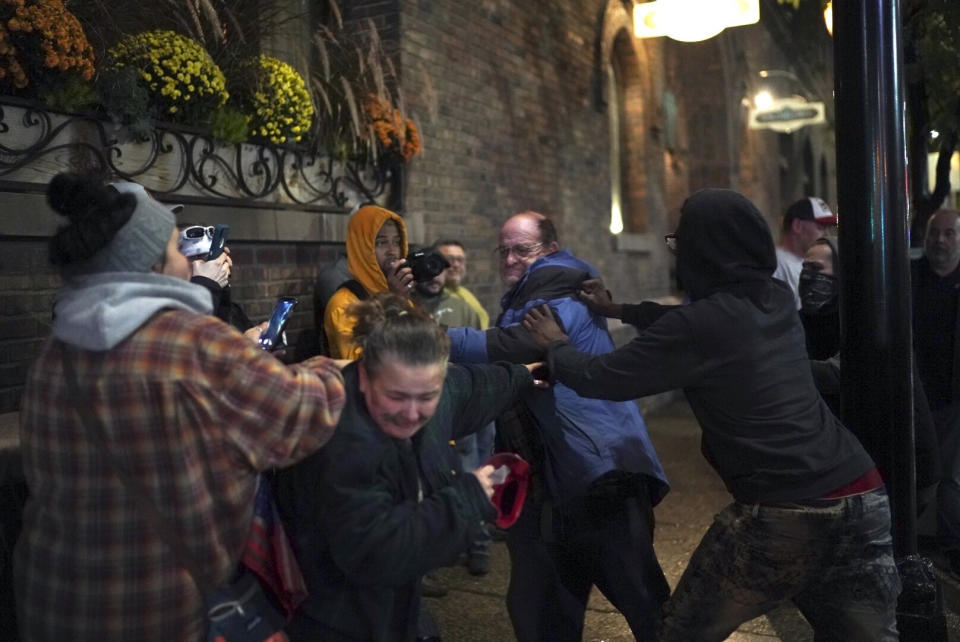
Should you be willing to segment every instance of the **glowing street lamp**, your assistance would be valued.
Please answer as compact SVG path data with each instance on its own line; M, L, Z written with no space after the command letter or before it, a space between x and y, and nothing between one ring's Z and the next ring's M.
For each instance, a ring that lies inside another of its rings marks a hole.
M774 100L773 96L768 90L761 90L756 95L754 99L754 105L759 110L765 110L772 107Z
M657 0L634 5L633 10L634 34L639 38L667 36L679 41L690 42L705 40L714 37L726 28L751 24L759 22L759 0Z

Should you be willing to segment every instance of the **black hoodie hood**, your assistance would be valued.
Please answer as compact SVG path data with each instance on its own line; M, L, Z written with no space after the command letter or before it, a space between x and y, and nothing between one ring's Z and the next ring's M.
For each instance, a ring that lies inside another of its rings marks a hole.
M735 191L722 189L704 189L693 194L683 204L677 232L677 264L678 278L692 300L703 298L719 290L754 298L770 284L777 264L775 248L769 227L758 210L747 198Z

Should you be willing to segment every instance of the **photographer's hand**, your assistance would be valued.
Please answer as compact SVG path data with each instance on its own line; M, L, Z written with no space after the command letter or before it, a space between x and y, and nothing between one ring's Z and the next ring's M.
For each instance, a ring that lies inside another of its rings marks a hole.
M545 348L553 341L564 341L569 339L557 323L549 306L545 304L540 306L531 308L524 317L522 324L529 334L534 343L541 348Z
M232 266L232 261L228 253L224 252L220 257L211 261L197 260L193 261L191 267L193 276L201 276L214 281L221 287L226 287L229 282L229 278Z
M406 259L398 259L390 264L386 274L389 290L394 293L407 298L414 285L412 270L406 264Z
M580 290L577 294L577 299L582 302L593 312L599 315L610 318L621 318L622 314L622 306L613 302L609 290L607 290L601 279L588 279L583 282Z

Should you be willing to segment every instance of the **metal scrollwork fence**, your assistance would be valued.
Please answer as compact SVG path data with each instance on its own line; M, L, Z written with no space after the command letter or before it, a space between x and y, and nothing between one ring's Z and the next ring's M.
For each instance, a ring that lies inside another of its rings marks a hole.
M55 173L66 170L85 171L139 182L162 198L176 197L198 202L333 212L350 210L354 205L371 202L402 210L403 164L383 158L378 161L358 160L339 161L301 147L258 142L228 144L215 140L208 131L158 122L148 133L136 137L124 128L96 114L60 113L17 98L0 96L0 186L44 186Z

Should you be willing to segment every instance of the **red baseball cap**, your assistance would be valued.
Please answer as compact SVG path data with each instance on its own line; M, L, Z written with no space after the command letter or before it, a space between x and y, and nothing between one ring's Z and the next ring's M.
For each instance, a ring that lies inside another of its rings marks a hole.
M816 197L806 197L792 204L786 211L784 216L786 220L798 219L812 221L825 225L836 225L838 221L836 216L831 210L828 204L821 199Z

